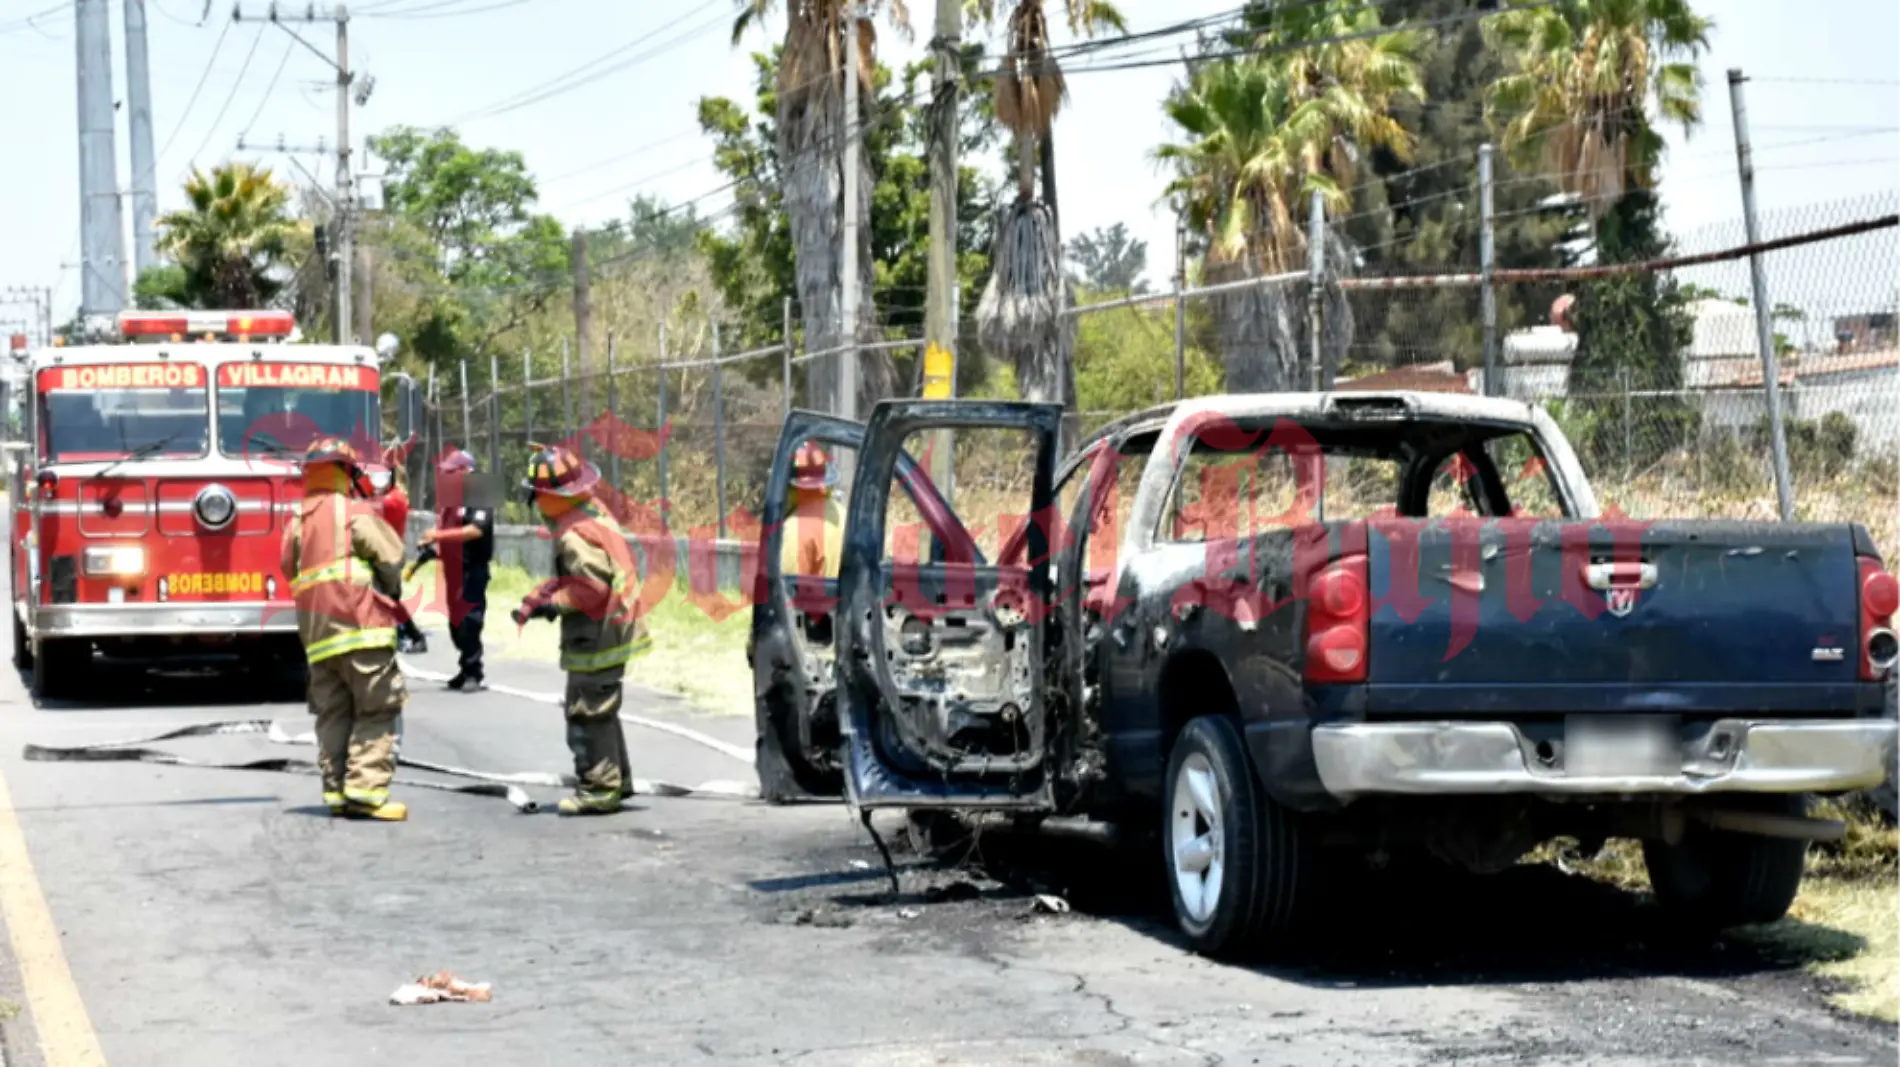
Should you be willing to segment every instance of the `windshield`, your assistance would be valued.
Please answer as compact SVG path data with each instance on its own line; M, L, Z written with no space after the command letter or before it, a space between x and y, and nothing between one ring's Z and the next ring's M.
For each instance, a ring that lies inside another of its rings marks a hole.
M373 368L331 364L255 363L227 364L220 368L217 395L220 451L227 456L300 455L318 436L376 440L380 427L378 374Z
M201 457L207 452L208 414L205 373L198 364L157 363L61 367L39 372L41 450L48 462L78 462L122 459L134 454L156 458Z

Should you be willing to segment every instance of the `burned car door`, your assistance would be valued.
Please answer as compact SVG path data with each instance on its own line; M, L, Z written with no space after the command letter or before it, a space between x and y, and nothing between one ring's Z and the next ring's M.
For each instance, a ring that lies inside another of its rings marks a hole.
M832 487L794 499L795 462L807 444L823 451L832 483L840 466L856 466L866 429L861 423L807 411L792 411L784 423L767 480L747 656L755 687L756 768L763 800L777 802L842 796L840 733L834 696L840 571L845 512L843 499ZM946 527L948 508L910 455L898 456L895 477L902 495L920 513ZM820 560L806 559L805 547L819 548ZM941 550L949 538L932 541ZM787 539L797 539L788 553Z
M838 675L846 799L860 807L1048 810L1053 800L1043 654L1052 598L1048 522L1060 406L1042 404L913 400L881 402L869 421L847 521L841 580L843 625L839 633ZM999 531L1012 517L1028 519L1026 552L1021 563L991 564L983 560L974 535L954 513L923 511L920 523L943 548L928 560L920 559L914 529L892 505L901 460L913 438L928 443L946 429L958 436L948 461L959 465L979 451L997 465L997 477L969 478L967 513L990 512ZM1007 448L985 450L962 447L994 435L1010 443Z

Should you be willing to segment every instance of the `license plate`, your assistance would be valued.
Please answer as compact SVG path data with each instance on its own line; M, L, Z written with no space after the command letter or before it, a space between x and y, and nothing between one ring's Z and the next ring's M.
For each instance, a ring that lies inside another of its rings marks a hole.
M1679 720L1674 716L1638 715L1612 716L1570 716L1566 717L1564 763L1566 774L1575 776L1675 775L1681 772L1682 758Z

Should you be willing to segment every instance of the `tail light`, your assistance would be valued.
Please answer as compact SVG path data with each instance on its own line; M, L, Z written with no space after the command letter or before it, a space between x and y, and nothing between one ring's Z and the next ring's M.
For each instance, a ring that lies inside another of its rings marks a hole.
M44 470L38 473L36 480L40 494L43 498L53 495L57 488L58 478L57 473L50 470Z
M1859 590L1861 647L1860 678L1866 681L1881 681L1900 658L1900 645L1893 628L1893 616L1900 607L1900 581L1883 569L1878 559L1862 556L1859 560Z
M1369 643L1370 595L1367 556L1353 555L1332 562L1314 574L1308 586L1305 668L1305 680L1312 684L1363 682L1367 676Z

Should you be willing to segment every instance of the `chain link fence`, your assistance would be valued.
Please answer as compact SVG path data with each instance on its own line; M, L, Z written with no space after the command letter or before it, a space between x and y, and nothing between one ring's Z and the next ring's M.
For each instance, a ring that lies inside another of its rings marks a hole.
M1666 259L1636 265L1418 275L1380 277L1354 273L1351 246L1332 234L1320 276L1305 269L1091 303L1071 309L1074 364L1083 408L1069 420L1071 443L1128 413L1173 399L1237 391L1402 389L1483 395L1487 350L1497 370L1489 391L1545 407L1570 436L1602 503L1635 517L1778 517L1773 435L1745 228L1738 222L1682 235ZM801 353L794 343L726 354L710 321L642 346L612 340L584 360L571 348L493 356L427 382L423 453L465 446L511 484L534 442L575 441L625 495L650 507L676 535L732 537L737 515L759 516L778 431L811 362L837 352ZM1900 294L1893 282L1900 270L1900 196L1885 195L1764 217L1756 250L1770 300L1770 339L1796 519L1863 522L1890 555L1900 557ZM917 338L878 342L915 367ZM1489 330L1483 308L1487 277L1496 309ZM411 473L432 502L426 462ZM504 517L527 522L523 506L511 500Z

